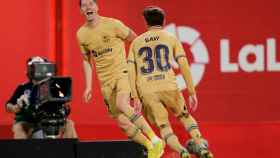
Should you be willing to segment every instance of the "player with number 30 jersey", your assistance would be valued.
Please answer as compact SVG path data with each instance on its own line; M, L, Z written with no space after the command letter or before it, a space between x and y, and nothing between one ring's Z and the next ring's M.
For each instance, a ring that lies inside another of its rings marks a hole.
M187 86L189 94L189 105L194 111L197 105L197 100L188 62L181 42L173 35L162 29L163 28L165 13L161 8L155 7L148 7L144 9L143 15L147 24L148 31L137 37L131 44L128 58L129 68L129 73L132 97L136 100L140 99L144 106L144 113L150 122L155 123L158 128L159 128L161 136L169 146L180 154L181 158L190 158L189 152L200 158L213 158L213 154L209 150L198 128L197 121L189 114L185 104L184 98L182 94L179 90L176 83L176 77L171 64L175 60L178 64ZM168 119L168 109L173 112L173 113L189 133L192 139L188 143L188 147L182 146L175 134L174 134ZM136 109L142 109L139 103Z
M146 32L136 38L131 45L128 60L129 63L135 63L138 65L136 69L137 75L137 87L139 91L148 89L151 92L166 90L177 90L176 77L174 72L172 69L172 60L176 60L181 57L185 57L185 52L180 41L178 41L176 37L170 33L164 30L160 27L153 27ZM194 93L194 89L191 85L191 93Z

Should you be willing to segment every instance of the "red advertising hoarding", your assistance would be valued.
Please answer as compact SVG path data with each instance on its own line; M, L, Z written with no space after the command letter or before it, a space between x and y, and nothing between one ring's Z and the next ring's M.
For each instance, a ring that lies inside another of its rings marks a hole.
M52 51L53 46L51 41L53 40L53 29L51 21L51 1L45 1L31 0L25 1L18 0L14 1L8 1L2 2L0 8L1 12L0 17L1 21L0 32L0 49L1 53L0 64L0 70L1 74L0 81L0 86L1 90L0 97L0 102L1 106L0 111L0 124L12 124L13 116L6 113L5 108L5 104L16 88L20 84L27 81L26 74L26 61L29 57L33 56L38 55L50 58L52 55Z

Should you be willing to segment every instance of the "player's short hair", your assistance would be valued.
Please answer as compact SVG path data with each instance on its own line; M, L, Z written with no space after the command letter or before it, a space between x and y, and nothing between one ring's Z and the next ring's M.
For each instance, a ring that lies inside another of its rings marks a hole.
M81 1L83 0L79 0L79 4L81 8L82 2ZM97 0L92 0L96 3L97 3Z
M158 25L163 26L165 16L165 12L160 8L156 6L149 6L145 8L143 12L143 15L147 23L147 25L151 26L155 26Z

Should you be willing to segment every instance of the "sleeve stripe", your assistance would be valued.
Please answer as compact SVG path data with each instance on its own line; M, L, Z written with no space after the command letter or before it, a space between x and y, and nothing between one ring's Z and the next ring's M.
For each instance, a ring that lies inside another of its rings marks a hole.
M184 55L178 55L178 57L177 55L175 59L176 61L177 63L178 61L178 59L182 57L187 57Z
M136 62L132 60L128 60L127 62L129 63L136 64Z

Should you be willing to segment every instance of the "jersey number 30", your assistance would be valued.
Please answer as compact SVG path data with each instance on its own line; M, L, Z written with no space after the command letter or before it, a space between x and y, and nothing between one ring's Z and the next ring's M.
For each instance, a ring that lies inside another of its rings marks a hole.
M138 55L140 56L144 56L143 61L148 65L143 66L140 68L142 73L145 74L149 74L155 71L155 64L156 62L156 67L161 71L167 71L171 68L171 64L169 62L169 50L167 46L162 44L160 44L156 46L154 50L151 49L153 48L147 47L143 47L140 49L139 50ZM161 61L163 61L162 58L164 59L164 63ZM164 53L161 53L162 52Z

